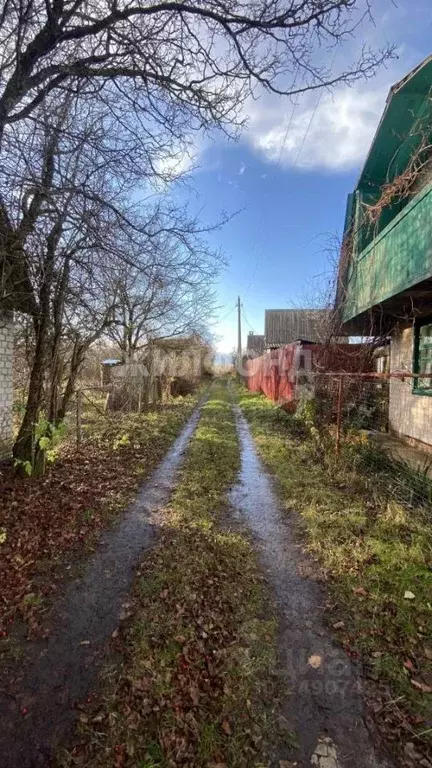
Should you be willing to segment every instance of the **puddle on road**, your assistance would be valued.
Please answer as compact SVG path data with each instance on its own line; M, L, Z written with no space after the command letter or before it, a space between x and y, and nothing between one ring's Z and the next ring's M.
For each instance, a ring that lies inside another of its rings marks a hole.
M257 454L249 428L238 406L234 406L241 447L241 468L238 484L230 491L230 502L238 519L250 529L258 546L263 566L275 595L279 617L279 653L281 678L287 690L283 706L285 719L297 736L300 748L286 758L299 766L318 765L322 768L387 768L388 763L377 758L363 720L363 705L359 679L352 664L341 648L334 643L331 633L323 621L324 592L320 584L299 574L299 567L304 567L305 558L295 536L295 518L282 507L269 476Z
M55 746L73 723L77 715L75 704L84 699L96 679L103 657L104 645L118 625L131 587L135 567L142 553L156 542L158 528L157 512L167 503L177 482L177 472L182 462L185 450L199 420L201 402L162 462L142 487L136 500L116 525L102 536L97 552L89 562L84 575L69 585L63 598L49 618L54 633L45 641L32 643L32 662L19 686L15 698L0 692L0 715L2 725L0 735L0 764L2 768L29 768L51 765L50 757ZM22 706L28 708L28 715L24 718L21 713Z

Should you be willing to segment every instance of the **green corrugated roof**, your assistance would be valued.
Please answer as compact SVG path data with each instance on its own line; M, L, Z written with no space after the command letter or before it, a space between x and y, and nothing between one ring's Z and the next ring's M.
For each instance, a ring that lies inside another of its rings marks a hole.
M394 86L390 90L385 109L361 173L357 188L367 191L373 186L381 185L388 180L389 171L393 177L403 172L424 130L431 131L432 105L431 97L432 75L432 54Z

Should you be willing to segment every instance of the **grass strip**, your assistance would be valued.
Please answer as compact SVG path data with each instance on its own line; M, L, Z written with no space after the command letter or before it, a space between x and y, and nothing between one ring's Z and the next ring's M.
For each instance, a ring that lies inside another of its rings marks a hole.
M407 507L383 492L382 484L374 482L370 463L358 460L371 450L360 437L339 462L323 454L300 419L285 412L263 396L238 387L239 403L249 424L261 457L278 480L281 494L288 511L295 510L301 514L300 526L307 549L318 562L329 590L328 617L342 644L351 655L362 660L367 679L370 683L370 703L374 716L385 733L385 738L414 759L416 765L431 754L432 688L432 579L431 564L432 542L432 519L430 509Z
M189 448L179 484L165 513L165 523L159 545L144 557L138 572L129 609L133 616L112 642L122 658L122 665L107 669L103 695L83 710L79 743L61 758L60 765L149 768L174 766L250 768L263 765L264 745L268 727L268 711L264 701L271 691L270 677L275 661L275 622L265 611L264 588L251 544L227 525L226 492L234 481L239 467L239 447L230 398L224 383L217 383L212 390Z

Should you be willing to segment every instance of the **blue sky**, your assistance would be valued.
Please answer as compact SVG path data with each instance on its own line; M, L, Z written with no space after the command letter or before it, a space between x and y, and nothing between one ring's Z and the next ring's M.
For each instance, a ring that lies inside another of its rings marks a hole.
M229 352L236 345L236 317L234 306L238 293L242 298L245 316L250 325L243 323L244 338L252 326L256 333L263 333L264 308L288 308L315 304L331 269L326 248L329 235L340 233L343 223L346 196L353 187L382 112L389 87L431 52L432 26L431 0L399 0L396 6L392 0L374 0L373 5L375 25L366 24L359 30L357 38L338 54L341 64L353 57L364 40L378 47L388 42L397 44L398 58L389 62L373 80L360 81L350 88L341 85L331 94L326 91L303 98L295 105L287 98L267 95L257 101L250 101L244 109L249 125L235 144L217 137L211 142L200 141L195 150L195 163L198 167L191 174L192 190L176 193L208 222L216 221L221 211L239 212L220 230L211 233L208 238L213 246L222 249L229 263L217 285L219 318L214 328L219 352Z

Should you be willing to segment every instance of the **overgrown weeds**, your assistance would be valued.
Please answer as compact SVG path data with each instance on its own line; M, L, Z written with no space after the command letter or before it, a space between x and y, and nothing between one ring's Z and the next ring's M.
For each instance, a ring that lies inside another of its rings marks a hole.
M407 508L416 509L416 514L423 512L425 516L430 518L432 509L432 480L429 475L430 461L416 467L402 457L395 456L384 450L383 446L371 440L354 439L347 441L345 449L345 459L354 465L357 470L368 480L371 492L377 492L382 497L395 500Z
M232 410L225 386L221 384L214 387L191 443L179 484L165 513L166 522L160 544L144 558L137 574L132 603L133 618L113 642L122 655L122 668L108 673L104 693L97 704L84 709L81 738L72 751L61 756L61 765L152 768L174 766L251 768L262 764L267 727L266 710L263 700L269 691L269 676L274 664L274 621L264 615L263 587L251 545L238 533L228 528L224 504L225 493L234 480L239 466L239 450Z
M309 429L294 416L286 413L262 396L239 390L240 405L249 422L259 451L264 461L277 478L287 509L299 511L306 549L321 563L327 578L329 593L328 616L347 652L363 661L366 676L371 682L371 705L376 719L385 732L387 739L399 745L414 742L409 748L419 761L431 749L432 683L431 597L432 593L432 522L428 480L401 462L395 462L367 442L365 437L353 436L339 461L311 436Z

